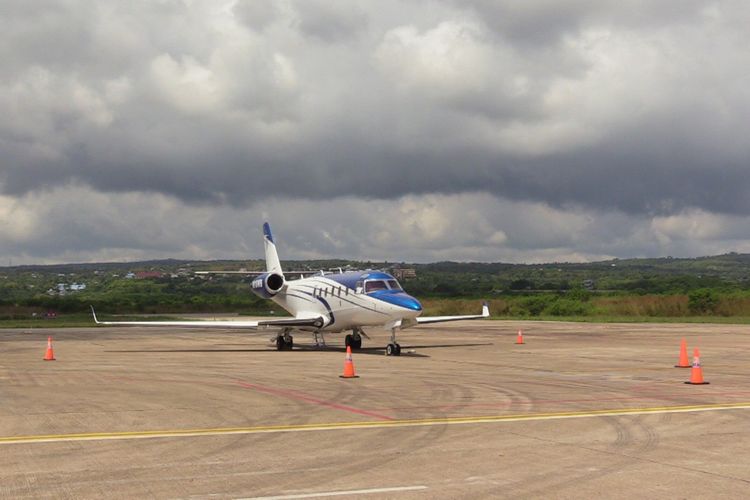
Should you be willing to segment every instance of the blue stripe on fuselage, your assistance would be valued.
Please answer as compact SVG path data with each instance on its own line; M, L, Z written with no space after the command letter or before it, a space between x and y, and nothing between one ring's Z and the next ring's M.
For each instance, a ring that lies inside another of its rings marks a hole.
M374 308L368 305L368 301L363 299L368 295L360 294L345 294L347 295L336 296L337 299L352 306L380 314L387 314L381 311L378 311ZM313 292L317 286L310 284L305 285L298 285L302 288L307 288L311 291L302 290L299 292L312 297L318 298Z
M324 298L320 297L316 297L318 301L319 301L324 305L327 310L329 314L330 319L330 323L325 326L330 326L334 324L335 323L335 319L334 314L331 307L327 301Z

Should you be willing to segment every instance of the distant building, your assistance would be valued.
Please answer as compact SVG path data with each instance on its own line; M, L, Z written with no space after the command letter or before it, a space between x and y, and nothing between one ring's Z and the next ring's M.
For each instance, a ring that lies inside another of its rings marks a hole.
M411 268L397 268L392 270L393 276L398 279L407 279L416 278L416 273L415 269Z
M163 273L158 271L140 271L135 273L135 278L138 279L144 279L159 278L163 277Z
M69 285L64 283L59 283L53 288L49 289L46 293L49 295L65 295L69 292L78 292L86 289L86 283L74 283Z

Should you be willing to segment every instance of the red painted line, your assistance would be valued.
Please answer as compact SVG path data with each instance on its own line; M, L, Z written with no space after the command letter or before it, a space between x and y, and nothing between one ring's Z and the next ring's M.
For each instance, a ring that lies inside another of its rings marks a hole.
M311 403L330 408L372 417L382 420L394 420L394 418L382 414L356 408L332 402L319 399L297 391L267 387L236 380L237 384L245 388L256 390L256 391Z

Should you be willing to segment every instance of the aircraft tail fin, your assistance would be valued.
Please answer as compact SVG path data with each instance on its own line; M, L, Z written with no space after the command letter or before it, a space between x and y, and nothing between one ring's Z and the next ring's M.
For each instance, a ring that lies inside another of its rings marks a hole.
M263 226L266 267L266 271L281 274L283 277L283 272L281 266L276 247L271 230L270 225L266 222Z

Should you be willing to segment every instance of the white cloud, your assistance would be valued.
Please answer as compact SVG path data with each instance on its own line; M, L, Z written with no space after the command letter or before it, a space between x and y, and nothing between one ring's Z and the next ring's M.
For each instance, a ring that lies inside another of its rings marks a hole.
M412 261L463 260L520 262L581 261L625 256L669 255L680 256L726 252L750 247L750 222L737 229L737 219L694 210L672 217L635 218L618 212L596 212L579 208L557 209L538 203L510 201L479 193L448 195L411 195L389 201L360 199L351 197L323 201L274 199L245 208L189 206L172 197L145 193L102 194L82 186L69 186L20 198L0 197L0 252L19 263L114 260L173 257L190 259L257 258L262 256L260 225L270 219L283 259L340 258L364 260Z
M232 1L197 0L189 2L100 3L87 1L39 4L13 1L0 4L0 25L6 42L0 45L0 193L4 251L25 260L151 255L232 256L248 242L204 228L216 221L229 221L247 234L265 210L289 232L291 255L417 260L448 259L508 260L569 259L662 254L683 255L745 247L750 228L741 221L750 211L749 144L743 132L750 105L747 4L736 1L667 0L658 3L581 0L566 2L475 1L378 2ZM160 229L160 221L174 221L168 230Z
M375 53L378 62L386 74L396 85L411 91L425 91L437 98L456 98L468 93L484 90L489 82L487 73L493 63L491 46L482 41L482 28L475 23L464 21L446 21L423 33L419 32L415 26L409 25L395 28L385 33L382 44L377 48Z
M187 113L205 113L216 112L222 98L216 77L210 69L202 65L190 56L185 56L178 62L168 54L160 54L151 63L151 67L154 83L166 100L178 110Z

